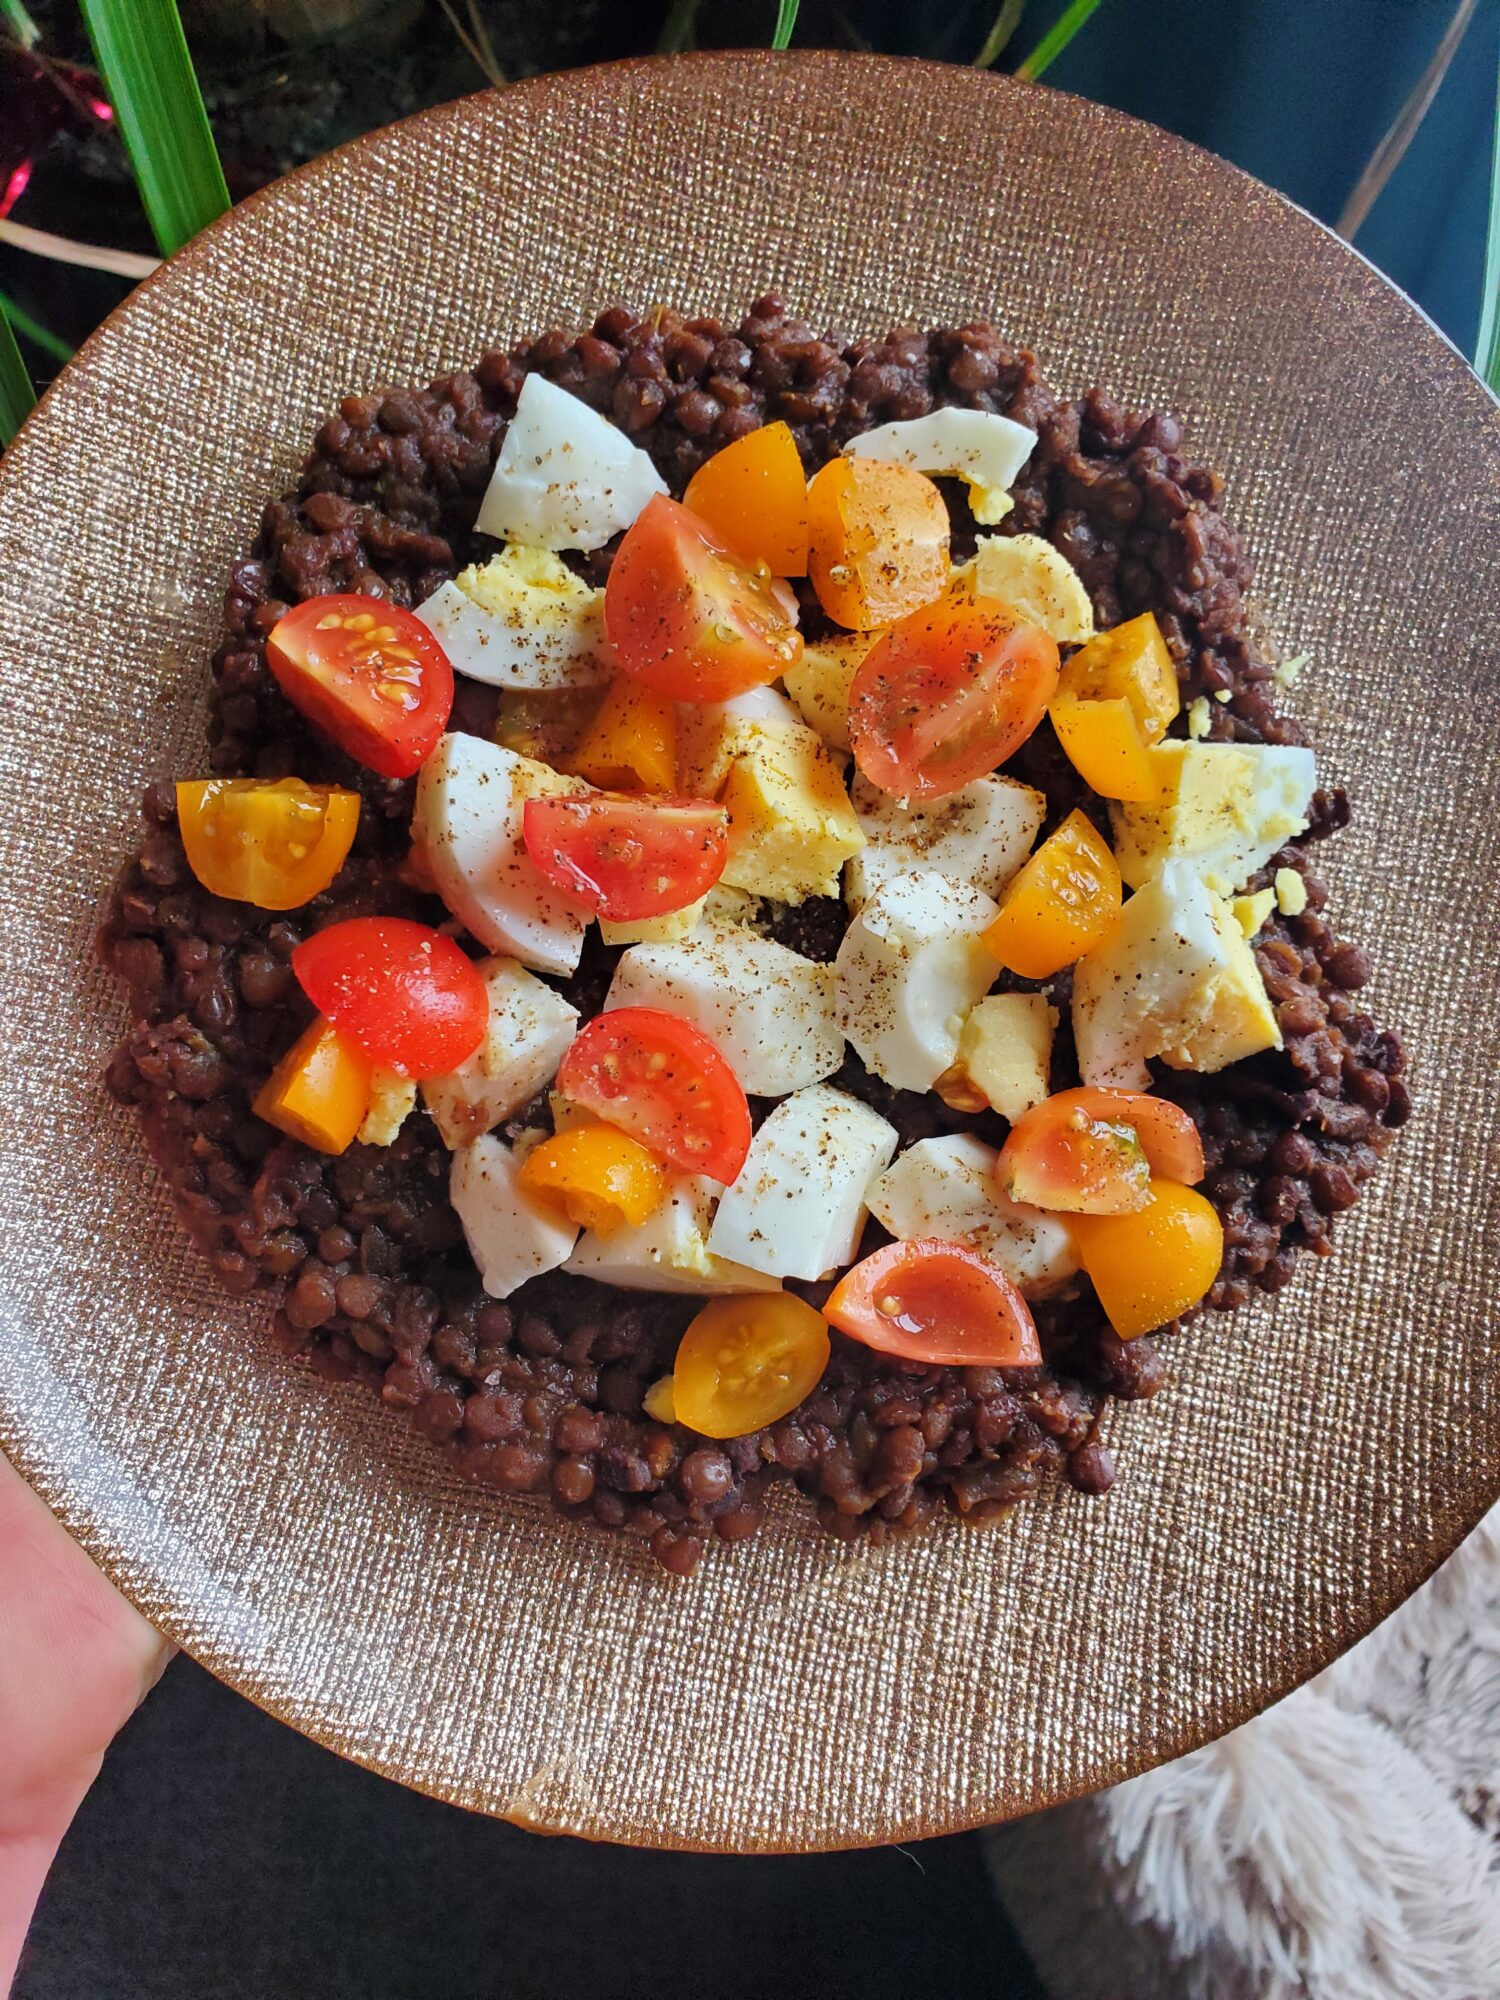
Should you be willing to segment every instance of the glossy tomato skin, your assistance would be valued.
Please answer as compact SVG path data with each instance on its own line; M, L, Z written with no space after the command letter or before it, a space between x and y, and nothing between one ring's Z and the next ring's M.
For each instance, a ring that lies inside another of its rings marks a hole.
M605 597L605 629L618 666L651 689L678 701L723 701L770 682L797 661L803 644L793 621L795 601L786 586L776 584L765 565L752 566L726 548L699 519L674 500L655 495L626 534L610 568Z
M938 1239L912 1239L889 1244L848 1270L822 1309L829 1322L851 1338L877 1351L932 1365L1027 1367L1041 1364L1040 1346L1030 1309L1007 1273L968 1246Z
M387 917L365 917L337 923L307 938L292 954L293 973L312 1003L375 1061L415 1080L447 1073L472 1055L484 1036L488 1020L488 996L478 972L452 938L414 921Z
M1053 1094L1024 1114L1007 1137L995 1164L996 1183L1008 1198L1053 1211L1099 1215L1132 1213L1148 1207L1152 1183L1159 1178L1190 1185L1202 1179L1206 1165L1200 1135L1190 1115L1175 1103L1146 1093L1082 1086Z
M874 786L904 801L947 797L1006 761L1037 728L1056 689L1060 662L1056 640L998 601L955 591L899 620L874 646L855 674L850 696L849 733L858 767Z
M550 883L606 921L629 922L667 914L693 904L719 880L728 856L729 813L713 801L686 797L598 793L528 800L523 813L524 840L532 862Z
M355 594L337 593L312 598L288 611L271 630L266 647L267 662L280 687L297 710L356 761L386 778L399 779L413 775L434 749L447 724L454 700L452 666L435 636L412 613L381 600Z
M730 1185L743 1167L751 1139L751 1119L745 1094L727 1060L709 1037L683 1019L655 1008L629 1007L606 1011L584 1026L558 1068L557 1087L563 1097L626 1131L657 1155L679 1168Z
M788 1292L720 1298L702 1308L684 1334L675 1358L672 1385L674 1421L714 1439L743 1436L777 1422L804 1401L824 1375L831 1354L827 1323L813 1307Z

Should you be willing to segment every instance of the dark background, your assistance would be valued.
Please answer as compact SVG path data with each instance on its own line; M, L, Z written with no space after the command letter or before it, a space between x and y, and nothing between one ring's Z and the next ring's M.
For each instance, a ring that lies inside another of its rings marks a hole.
M762 1991L869 1999L972 1993L1027 2000L1040 1994L988 1885L979 1835L854 1855L765 1860L656 1855L531 1836L406 1793L295 1737L181 1659L115 1747L54 1868L16 1988L20 2000L282 2000L408 2000L408 1996L748 1996ZM1331 223L1452 17L1452 0L1106 0L1046 80L1155 122L1224 154ZM361 130L483 83L434 0L385 0L379 18L332 40L281 40L256 28L250 6L183 7L235 195ZM1482 0L1432 109L1356 241L1469 354L1477 325L1500 54L1500 0ZM0 75L0 185L22 132L44 146L16 219L96 241L151 248L109 136L76 125L53 131L13 67ZM665 16L662 5L484 3L507 76L650 50ZM971 60L992 18L992 7L945 0L806 0L798 42ZM0 245L0 284L71 345L124 294L115 279L61 271ZM698 31L704 44L767 41L775 9L767 0L703 0ZM32 6L53 34L43 48L87 60L70 6ZM1055 0L1032 0L1004 64L1027 52L1061 10ZM57 364L28 345L39 380Z

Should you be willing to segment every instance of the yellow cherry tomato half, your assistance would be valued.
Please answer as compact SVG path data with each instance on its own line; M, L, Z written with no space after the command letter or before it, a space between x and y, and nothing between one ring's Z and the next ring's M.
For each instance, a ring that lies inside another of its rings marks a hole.
M1126 697L1083 701L1071 695L1059 694L1052 702L1049 712L1059 743L1084 782L1105 798L1136 803L1150 803L1160 798L1160 780L1135 711Z
M1180 696L1174 663L1155 617L1148 612L1095 636L1072 655L1062 670L1059 693L1082 701L1127 700L1148 745L1159 741L1180 709Z
M726 1297L704 1307L690 1324L677 1350L671 1384L676 1421L703 1435L720 1439L744 1435L774 1423L797 1407L819 1382L829 1362L830 1342L827 1323L810 1305L789 1293Z
M329 1019L319 1015L280 1061L254 1100L253 1113L283 1132L320 1152L340 1155L354 1139L369 1109L373 1060L358 1045L341 1034Z
M623 674L616 677L565 767L597 787L609 791L671 793L675 788L676 760L676 710L673 701Z
M1118 1337L1128 1341L1165 1324L1198 1303L1213 1284L1223 1260L1223 1230L1219 1215L1208 1199L1193 1188L1171 1181L1152 1181L1146 1206L1128 1214L1071 1215L1067 1223L1081 1262Z
M561 1207L570 1221L603 1237L644 1222L660 1204L667 1191L667 1177L659 1161L646 1147L607 1122L574 1126L538 1144L526 1157L519 1174L520 1185L537 1197Z
M887 625L933 601L946 589L950 573L950 524L941 493L930 479L908 466L860 457L839 457L817 472L808 490L809 551L808 573L823 609L835 623L855 631Z
M791 577L806 573L808 554L808 497L806 480L793 434L786 423L778 420L748 433L713 455L695 473L684 495L684 506L701 518L722 541L750 562L763 561L774 576Z
M179 828L189 864L198 880L214 894L274 911L301 907L328 886L347 857L358 826L360 802L356 792L309 784L292 776L276 781L220 778L178 782L176 791Z
M1004 967L1026 978L1042 979L1063 968L1104 940L1118 920L1122 905L1122 874L1110 848L1083 812L1075 810L1026 862L1004 893L999 913L984 934L984 943Z

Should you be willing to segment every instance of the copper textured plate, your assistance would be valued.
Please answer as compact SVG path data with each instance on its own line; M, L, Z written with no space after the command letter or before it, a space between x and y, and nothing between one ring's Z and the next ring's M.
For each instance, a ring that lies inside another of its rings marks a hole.
M1500 1161L1495 1160L1500 877L1500 683L1493 651L1500 521L1500 417L1480 384L1410 305L1306 216L1213 158L1092 105L959 70L831 56L715 56L602 70L472 99L371 136L250 201L143 287L66 372L0 471L0 598L4 1117L0 1125L0 1443L148 1615L245 1694L325 1743L412 1785L534 1826L620 1840L729 1849L814 1848L941 1832L1057 1800L1184 1751L1280 1695L1369 1628L1447 1554L1500 1487ZM1327 1261L1276 1299L1173 1345L1171 1390L1108 1419L1123 1477L1102 1504L1059 1491L987 1533L950 1528L873 1552L835 1544L787 1504L762 1536L678 1585L606 1535L462 1487L375 1404L289 1367L263 1337L263 1313L218 1296L167 1208L131 1119L107 1106L97 1080L123 1009L90 953L94 917L147 779L194 765L225 567L342 391L425 379L551 321L578 322L616 296L733 312L774 284L808 317L861 331L993 316L1068 390L1094 381L1186 415L1193 452L1224 467L1273 627L1314 659L1299 694L1326 772L1353 788L1357 819L1330 859L1338 915L1377 956L1376 1008L1408 1035L1419 1113Z

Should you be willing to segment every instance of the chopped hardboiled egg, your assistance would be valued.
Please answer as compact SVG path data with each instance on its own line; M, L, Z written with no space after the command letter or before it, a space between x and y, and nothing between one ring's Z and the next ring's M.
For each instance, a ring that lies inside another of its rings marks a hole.
M1167 863L1184 859L1216 894L1233 895L1276 849L1305 828L1316 779L1313 751L1299 746L1249 745L1173 740L1155 745L1147 754L1161 787L1159 800L1151 804L1111 804L1115 854L1125 883L1138 888Z
M814 732L797 722L791 726L758 731L747 747L734 757L718 797L729 813L729 854L721 880L730 887L783 902L798 903L810 896L837 896L843 864L867 844L836 761Z
M898 1239L934 1238L966 1244L999 1265L1027 1298L1046 1298L1064 1287L1079 1267L1064 1219L1012 1200L1000 1192L994 1178L997 1151L969 1133L923 1139L904 1151L869 1191L869 1208L879 1222Z
M867 1189L890 1162L899 1138L895 1128L863 1102L820 1082L789 1095L760 1125L740 1174L721 1199L707 1240L711 1251L778 1278L816 1279L854 1260L865 1219Z
M1232 911L1246 939L1254 939L1277 904L1277 895L1275 889L1267 888L1251 894L1235 898L1232 903Z
M1082 579L1063 554L1038 535L1024 534L1013 536L993 535L981 539L974 559L954 573L954 584L1003 602L1048 633L1061 644L1082 644L1094 636L1095 626L1092 603Z
M424 1080L421 1091L424 1104L449 1148L462 1147L522 1109L552 1078L578 1028L579 1012L551 987L509 958L497 957L477 966L488 993L489 1013L485 1036L476 1052L454 1071Z
M486 948L510 955L539 970L561 975L577 969L586 927L586 917L543 878L524 849L523 808L527 797L580 793L589 789L580 781L475 736L456 732L445 735L419 774L411 827L415 860L450 910Z
M976 1112L987 1105L1012 1124L1049 1094L1051 1051L1058 1015L1043 995L1034 993L993 994L979 1001L965 1020L954 1065L937 1080L938 1093L954 1108Z
M952 795L908 808L858 774L851 785L851 800L868 845L848 863L843 881L849 908L857 911L884 881L915 869L934 869L996 897L1026 860L1045 815L1046 796L1026 785L1000 775L979 778Z
M981 938L998 913L995 901L978 889L931 870L920 870L888 879L864 905L847 930L835 961L843 1031L869 1069L896 1088L924 1091L954 1062L965 1017L997 976L998 965Z
M813 728L831 748L846 754L851 750L848 726L850 696L855 673L882 633L878 630L840 634L805 644L799 658L785 670L784 685L803 721Z
M1011 508L1010 490L1038 442L1034 431L997 413L947 407L920 418L887 423L851 439L844 449L847 454L904 463L924 473L960 476L969 487L971 510L981 525L996 525Z
M677 790L686 796L717 798L736 756L751 750L764 732L785 729L803 731L805 727L791 703L774 688L762 685L723 702L677 704Z
M653 496L668 490L647 453L632 444L624 432L574 396L534 372L526 377L476 520L478 529L497 538L549 550L595 551L630 526Z
M1172 861L1125 903L1118 924L1103 942L1079 960L1074 970L1072 1019L1081 1075L1087 1085L1138 1090L1149 1088L1148 1059L1159 1058L1172 1067L1210 1072L1282 1042L1277 1020L1248 941L1228 904L1210 891L1188 861Z
M1273 880L1273 895L1280 914L1290 917L1302 914L1308 906L1308 896L1305 879L1296 868L1284 867L1276 870Z
M845 1043L839 1024L833 967L814 962L747 928L712 930L678 944L633 946L621 956L604 1007L650 1006L690 1021L714 1041L748 1095L780 1096L823 1080L841 1066Z
M658 917L616 922L601 918L599 924L602 941L609 947L622 947L640 944L672 944L688 938L699 928L708 900L706 894L680 909Z
M566 1263L578 1237L577 1227L563 1218L560 1211L531 1197L519 1183L520 1163L510 1148L493 1135L484 1135L454 1153L450 1173L450 1196L487 1294L504 1299L530 1278Z
M454 668L472 679L503 688L549 691L596 685L609 677L609 652L603 624L604 593L585 584L553 552L514 544L484 565L472 565L438 588L418 609L416 615L437 637Z
M606 1238L585 1230L567 1261L569 1271L621 1289L708 1295L780 1290L778 1279L711 1253L708 1247L710 1217L719 1184L701 1177L677 1176L666 1200L640 1225L613 1230Z
M377 1065L371 1074L369 1104L356 1136L363 1145L387 1146L393 1143L416 1103L416 1084L412 1079L382 1065Z

